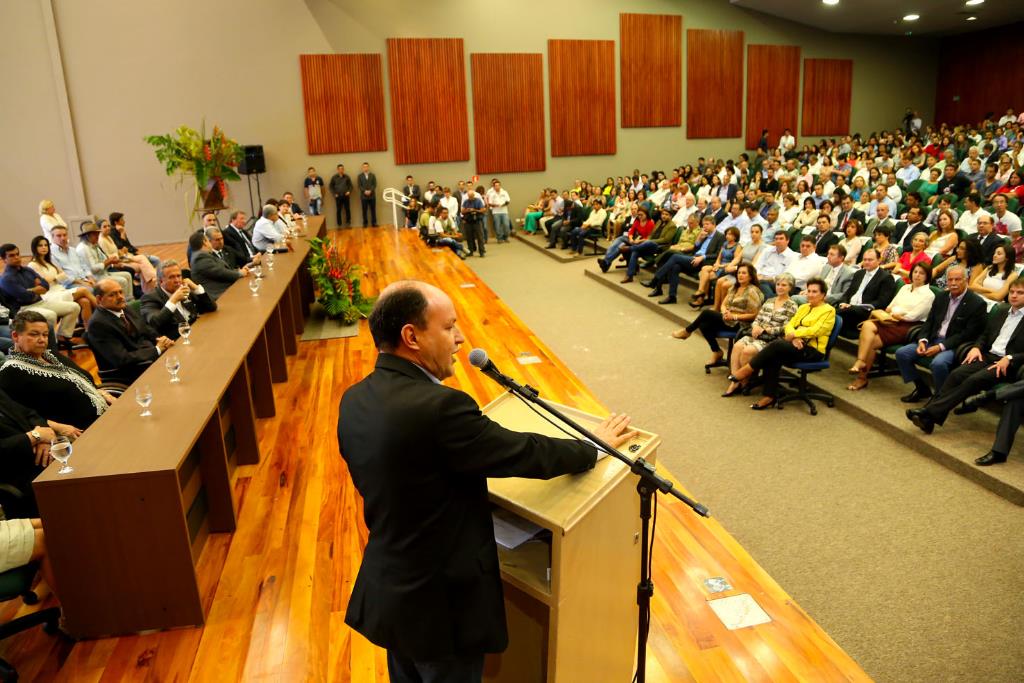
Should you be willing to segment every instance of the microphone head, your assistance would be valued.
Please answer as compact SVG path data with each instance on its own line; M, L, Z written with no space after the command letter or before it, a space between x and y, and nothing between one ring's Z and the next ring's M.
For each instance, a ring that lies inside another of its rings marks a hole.
M472 366L482 369L487 365L489 359L486 351L480 348L474 348L469 355L469 361Z

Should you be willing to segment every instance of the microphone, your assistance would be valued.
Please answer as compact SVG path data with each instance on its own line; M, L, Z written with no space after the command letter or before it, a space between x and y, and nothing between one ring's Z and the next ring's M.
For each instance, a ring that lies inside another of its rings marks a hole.
M480 348L474 348L469 355L469 361L471 365L478 368L485 374L507 389L521 395L525 395L532 398L537 396L538 392L531 387L522 385L498 370L494 363L489 359L486 351Z

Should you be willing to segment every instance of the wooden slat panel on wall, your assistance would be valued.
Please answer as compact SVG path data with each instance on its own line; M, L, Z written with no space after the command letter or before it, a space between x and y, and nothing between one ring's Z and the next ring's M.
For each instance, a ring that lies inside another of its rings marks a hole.
M804 59L803 108L801 134L805 136L824 135L844 135L849 133L853 66L853 61L844 59Z
M622 115L622 127L663 127L680 126L682 122L682 15L627 14L623 12L620 16L620 72Z
M549 91L551 130L551 156L600 155L616 154L616 121L614 63L614 41L594 40L548 40Z
M300 54L300 63L308 154L318 154L379 151L387 150L381 56L377 54Z
M476 166L477 174L491 173L541 171L546 168L543 75L543 56L539 54L493 54L473 53L471 57L471 66Z
M756 45L750 44L747 51L746 149L755 149L760 138L761 130L765 128L769 129L768 140L770 148L777 147L781 133L786 128L797 131L800 69L800 47L796 46L770 45Z
M465 161L469 159L468 122L463 44L462 38L389 38L387 42L392 124L396 164L403 164Z
M743 31L735 31L704 29L687 29L687 138L730 138L741 137L742 131Z

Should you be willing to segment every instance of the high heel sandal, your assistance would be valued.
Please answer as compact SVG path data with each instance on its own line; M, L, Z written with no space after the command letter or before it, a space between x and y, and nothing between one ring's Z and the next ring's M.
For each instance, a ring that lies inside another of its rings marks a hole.
M761 411L769 409L775 407L777 404L777 399L772 397L769 403L763 404L759 403L755 403L751 405L751 409L757 411Z
M866 371L860 371L853 383L846 388L851 391L858 391L867 388L869 382Z
M696 294L689 300L689 305L694 308L700 308L705 305L705 301L706 295L702 294Z
M848 373L855 375L860 374L863 370L863 363L858 359L851 368L848 369Z
M730 388L725 392L720 395L723 397L731 397L742 393L743 389L743 385L738 382L732 382Z

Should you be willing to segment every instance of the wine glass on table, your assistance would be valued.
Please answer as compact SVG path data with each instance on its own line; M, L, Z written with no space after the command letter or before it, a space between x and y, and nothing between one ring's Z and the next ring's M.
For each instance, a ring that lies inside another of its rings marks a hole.
M74 472L74 468L68 464L69 459L72 453L72 446L70 438L66 436L57 436L51 441L50 448L50 455L56 460L61 463L61 467L58 469L57 474L61 475Z
M268 271L274 271L274 254L273 250L269 250L266 254L264 260Z
M258 291L260 287L261 282L259 278L254 277L249 279L249 288L252 293L252 296L258 296Z
M191 345L189 339L191 332L191 326L188 321L184 321L178 324L178 331L180 336L183 341L182 342L183 345Z
M175 355L168 355L165 361L165 366L171 376L170 383L180 383L181 379L177 376L181 366L180 359Z
M141 417L152 416L152 412L149 409L153 399L153 395L149 385L143 385L136 388L135 393L136 403L142 408Z

